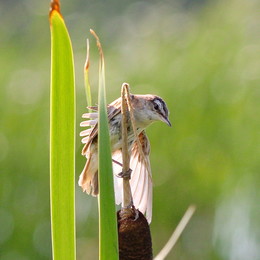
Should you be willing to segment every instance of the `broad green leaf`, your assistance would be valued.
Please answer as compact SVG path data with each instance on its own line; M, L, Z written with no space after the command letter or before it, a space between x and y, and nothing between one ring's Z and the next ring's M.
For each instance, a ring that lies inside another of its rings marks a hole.
M50 14L51 44L51 75L50 126L50 188L52 239L53 260L72 260L76 259L75 246L75 182L75 127L75 97L74 74L74 70L72 48L69 35L62 17L59 12L57 5L53 5L53 9Z

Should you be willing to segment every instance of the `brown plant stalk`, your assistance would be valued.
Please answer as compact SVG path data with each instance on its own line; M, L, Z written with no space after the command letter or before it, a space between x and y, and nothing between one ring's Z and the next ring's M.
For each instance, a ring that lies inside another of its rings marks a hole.
M152 260L153 255L152 252L152 244L150 230L148 223L144 215L139 210L134 207L130 184L130 178L129 174L130 168L130 158L128 146L128 139L127 126L129 118L128 114L129 112L132 127L134 131L135 139L137 142L140 155L144 157L142 149L136 130L132 106L130 101L129 84L123 83L121 91L121 96L122 100L121 104L122 122L122 152L123 164L122 175L127 177L123 177L123 198L122 209L118 213L118 226L119 248L119 260L126 260L134 259L143 260Z

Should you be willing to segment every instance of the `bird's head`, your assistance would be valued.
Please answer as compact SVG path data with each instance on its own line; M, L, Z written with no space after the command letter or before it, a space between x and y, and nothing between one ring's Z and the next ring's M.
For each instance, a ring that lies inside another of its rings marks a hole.
M137 121L149 124L155 121L160 121L165 122L168 126L172 126L169 120L169 112L167 108L166 104L163 100L163 99L158 96L152 95L133 95L132 101L133 103L133 107L135 111L135 116L137 120Z

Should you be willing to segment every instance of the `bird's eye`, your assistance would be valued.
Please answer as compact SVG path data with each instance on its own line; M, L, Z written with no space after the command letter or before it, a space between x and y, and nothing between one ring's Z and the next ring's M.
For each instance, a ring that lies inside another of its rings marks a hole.
M154 104L154 109L157 110L158 110L159 107L158 104Z

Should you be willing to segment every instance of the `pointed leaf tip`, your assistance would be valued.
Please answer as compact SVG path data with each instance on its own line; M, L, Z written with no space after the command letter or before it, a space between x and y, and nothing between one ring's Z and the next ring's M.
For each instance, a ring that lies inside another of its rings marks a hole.
M84 65L86 72L88 70L89 66L89 40L87 39L86 43L87 41L87 52L86 56L85 67Z
M102 60L104 57L102 47L98 36L97 35L94 30L90 29L90 33L95 37L97 45L101 58Z
M60 1L58 0L51 0L50 4L50 8L49 15L51 16L54 11L57 11L61 16L60 9Z

